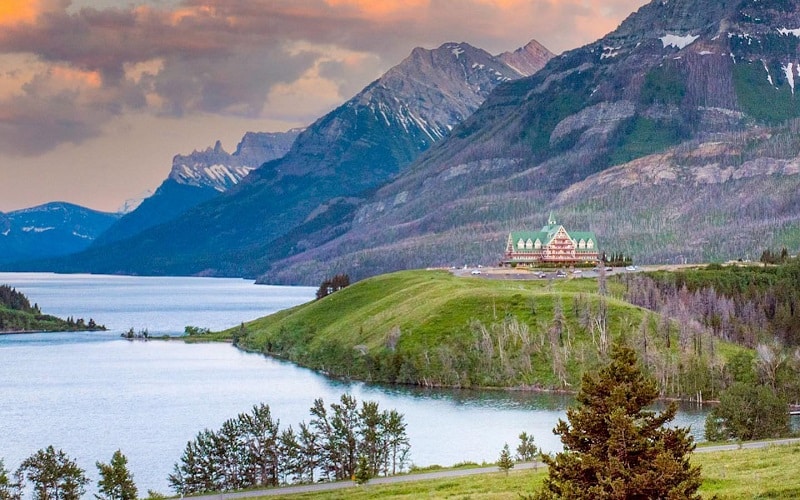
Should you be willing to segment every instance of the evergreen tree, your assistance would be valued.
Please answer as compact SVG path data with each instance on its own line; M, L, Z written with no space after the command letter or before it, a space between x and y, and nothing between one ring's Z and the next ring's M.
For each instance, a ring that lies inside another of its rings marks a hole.
M121 450L116 450L109 464L98 462L96 464L101 478L98 482L98 489L101 495L94 495L101 500L136 500L138 497L138 491L134 482L133 477L127 467L128 461L126 456L122 454Z
M61 450L56 451L52 445L37 452L23 461L19 469L20 476L24 477L33 484L35 500L78 500L85 491L85 486L89 481L82 469Z
M517 455L517 460L523 462L527 462L535 460L539 453L539 449L535 444L533 435L529 435L525 432L523 432L519 435L520 443L516 449Z
M612 348L610 363L595 373L588 372L584 375L581 388L576 397L579 406L567 409L568 423L560 420L554 432L560 436L565 450L553 457L543 457L549 468L541 498L603 499L608 498L700 498L696 492L700 485L700 469L689 464L689 456L695 446L688 429L664 427L675 418L677 407L673 404L660 415L644 409L658 396L656 383L646 378L638 366L634 350L616 343Z
M497 464L501 471L505 472L507 476L511 468L513 468L515 464L510 452L509 446L506 442L501 452Z
M367 483L373 475L371 469L367 456L362 454L358 457L356 468L354 475L354 479L357 484L361 485Z
M3 460L0 459L0 500L21 500L22 496L21 489L21 485L19 480L16 481L9 476L10 472L5 468Z

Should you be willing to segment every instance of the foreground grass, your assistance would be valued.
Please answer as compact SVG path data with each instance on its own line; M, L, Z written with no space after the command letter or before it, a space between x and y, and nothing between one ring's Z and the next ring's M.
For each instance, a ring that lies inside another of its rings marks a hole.
M800 476L797 465L800 461L800 445L787 445L752 450L748 449L709 453L698 453L693 456L693 463L702 466L703 484L700 491L703 498L736 499L793 499L800 498ZM511 471L508 475L500 472L459 478L427 480L387 485L366 485L337 491L264 497L259 498L326 499L404 499L421 498L518 499L539 489L546 474L546 470Z

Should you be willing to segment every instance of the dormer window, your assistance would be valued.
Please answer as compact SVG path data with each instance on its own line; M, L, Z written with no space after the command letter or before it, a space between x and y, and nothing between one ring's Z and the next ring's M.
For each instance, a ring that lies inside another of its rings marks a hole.
M594 244L593 240L589 239L587 243L587 247L588 249L592 249L594 248Z
M534 248L537 249L541 249L542 245L541 241L537 238L537 239L534 243Z
M520 239L517 244L518 249L524 249L525 245L525 243L523 239Z
M528 239L526 243L526 249L532 249L533 247L533 241L530 239Z

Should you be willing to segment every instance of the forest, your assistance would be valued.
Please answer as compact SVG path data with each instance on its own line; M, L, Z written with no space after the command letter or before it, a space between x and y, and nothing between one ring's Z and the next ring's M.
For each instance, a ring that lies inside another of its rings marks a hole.
M87 321L82 318L69 317L65 320L51 315L43 314L38 304L31 305L29 300L24 294L5 284L0 286L0 333L33 332L84 331L91 331L106 330L105 325L99 325L91 318Z

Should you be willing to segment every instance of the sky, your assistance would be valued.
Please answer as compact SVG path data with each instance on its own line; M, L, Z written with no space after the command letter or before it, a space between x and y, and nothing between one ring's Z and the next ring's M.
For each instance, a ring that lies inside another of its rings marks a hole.
M157 187L169 174L173 156L207 148L219 140L230 153L246 131L275 132L308 125L348 99L408 55L414 47L434 48L446 42L466 42L495 54L518 48L534 38L557 54L601 38L647 1L641 0L130 0L0 0L0 211L7 212L52 201L65 201L113 213L128 199L134 199Z

